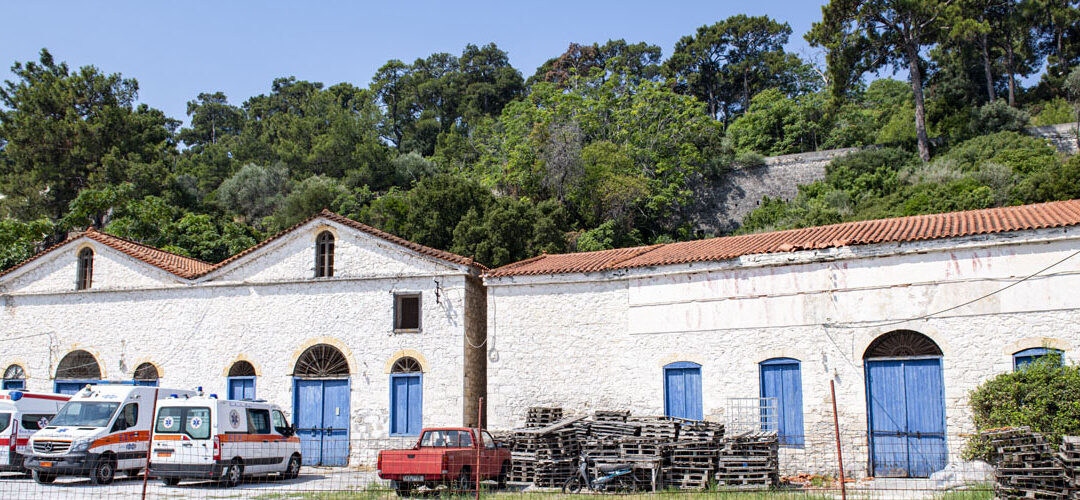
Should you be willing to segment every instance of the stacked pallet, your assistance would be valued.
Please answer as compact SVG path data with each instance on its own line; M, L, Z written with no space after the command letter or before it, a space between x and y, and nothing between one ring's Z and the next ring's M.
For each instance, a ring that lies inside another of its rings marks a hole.
M688 421L681 422L678 433L678 437L679 441L688 442L706 442L718 444L722 442L725 430L724 425L719 423L706 421Z
M1045 499L1069 499L1069 489L1066 482L1065 469L1054 454L1052 445L1039 433L1031 431L1029 427L1021 427L982 433L989 439L996 471L995 494L997 498L1006 499L1036 498Z
M1073 497L1080 496L1080 437L1074 436L1064 436L1058 457L1064 470L1067 486Z
M631 412L628 410L598 410L594 412L593 417L595 421L601 422L605 421L626 422Z
M640 430L639 435L645 438L648 438L660 443L667 443L675 441L678 437L681 421L668 417L631 417L629 420L639 425Z
M669 465L665 468L664 481L667 486L682 489L702 489L707 488L716 471L719 449L716 443L702 441L695 443L682 443L670 451Z
M538 428L548 426L557 422L563 418L563 409L559 407L530 407L527 411L525 427L530 428Z
M723 446L719 453L717 470L715 477L718 485L722 487L753 488L763 488L775 486L779 479L779 462L778 457L779 447L778 434L774 431L753 431L725 437L723 441Z
M570 418L541 427L534 425L511 432L508 440L511 444L511 465L508 481L531 483L545 487L561 487L575 470L577 458L581 450L578 425L582 418ZM561 414L561 408L556 412L547 411L546 407L543 411L529 412L534 424L540 422L554 414Z

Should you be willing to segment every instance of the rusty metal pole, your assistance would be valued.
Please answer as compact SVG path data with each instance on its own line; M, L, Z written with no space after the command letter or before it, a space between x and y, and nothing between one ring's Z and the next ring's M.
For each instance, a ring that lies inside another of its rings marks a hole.
M477 438L478 446L476 454L476 500L479 500L480 496L481 466L481 455L484 449L483 436L482 432L483 428L482 416L483 414L483 397L479 397L477 429Z
M141 496L142 500L146 499L147 484L149 475L150 455L152 451L152 443L154 432L156 425L156 407L160 389L155 388L154 399L152 407L150 427L147 443L146 456L143 473L144 477Z
M834 380L830 379L830 388L831 392L835 431L837 452L839 467L841 494L841 500L846 500L846 484L843 464L842 451L838 419Z

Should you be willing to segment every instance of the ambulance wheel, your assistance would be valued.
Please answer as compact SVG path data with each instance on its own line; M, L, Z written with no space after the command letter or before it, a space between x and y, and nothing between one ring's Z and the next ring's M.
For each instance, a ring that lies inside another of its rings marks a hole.
M180 480L179 478L162 478L162 481L164 485L169 486L175 486L179 484Z
M94 465L91 471L90 478L92 484L99 485L107 485L112 483L115 477L116 469L116 462L109 456L103 456Z
M282 479L294 479L298 477L300 473L301 465L301 457L297 454L293 454L290 458L287 468L282 475Z
M234 459L229 465L225 472L222 484L225 487L235 487L240 483L243 475L243 466L239 459Z
M36 471L32 471L32 476L35 481L39 484L50 484L54 482L56 478L55 474L44 473L34 470Z

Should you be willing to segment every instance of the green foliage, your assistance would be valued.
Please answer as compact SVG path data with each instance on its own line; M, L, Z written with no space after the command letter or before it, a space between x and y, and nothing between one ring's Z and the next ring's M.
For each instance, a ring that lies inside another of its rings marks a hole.
M26 222L10 219L0 220L0 269L6 269L28 258L41 249L41 242L55 231L53 225L48 219L42 218Z
M972 122L976 135L989 134L1004 131L1020 132L1029 125L1030 116L1025 111L1012 107L1002 100L997 100L991 103L984 105L974 110L974 117Z
M791 98L774 88L765 90L754 96L747 112L735 120L728 128L728 135L737 151L750 151L771 155L776 155L815 151L827 140L828 124L824 109L826 105L826 96L822 93L807 94Z
M1045 126L1073 122L1077 120L1073 106L1063 98L1059 97L1053 99L1042 103L1038 107L1038 111L1031 120L1033 126Z
M288 190L289 172L283 164L279 163L269 166L263 166L252 164L245 165L232 176L221 183L216 192L218 203L228 211L241 215L247 222L258 223L263 218L271 215L282 202Z
M327 209L347 216L358 212L361 203L366 200L358 199L356 194L347 189L340 181L329 177L316 175L307 178L296 184L280 203L280 207L274 214L268 224L274 231L282 230L308 218L322 210Z
M1060 354L1049 354L1022 368L1012 372L1001 374L985 382L972 391L968 397L972 418L976 428L981 430L1012 426L1030 426L1033 431L1040 432L1052 443L1060 443L1062 435L1080 435L1080 366L1062 366ZM989 452L984 442L973 438L964 449L965 458L986 458Z

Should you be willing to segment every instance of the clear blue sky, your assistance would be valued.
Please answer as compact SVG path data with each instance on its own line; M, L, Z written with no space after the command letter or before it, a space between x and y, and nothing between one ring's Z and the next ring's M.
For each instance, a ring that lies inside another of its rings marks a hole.
M805 57L815 54L801 37L820 16L821 0L697 1L588 1L420 2L218 1L174 2L145 0L102 2L70 1L32 1L7 3L0 38L0 79L12 79L9 69L14 61L36 60L38 51L44 47L73 67L92 64L109 73L119 72L140 82L140 101L165 111L170 117L185 119L186 102L204 91L224 91L235 105L251 96L267 92L274 77L287 76L330 84L346 81L366 88L374 72L389 59L413 60L439 51L459 54L465 44L494 42L509 54L512 63L527 79L544 60L562 53L570 42L590 42L624 38L630 42L646 41L661 46L666 59L679 37L734 14L767 15L790 24L794 31L788 49Z

